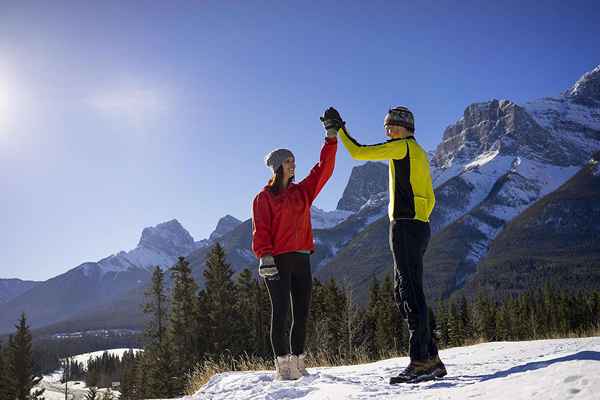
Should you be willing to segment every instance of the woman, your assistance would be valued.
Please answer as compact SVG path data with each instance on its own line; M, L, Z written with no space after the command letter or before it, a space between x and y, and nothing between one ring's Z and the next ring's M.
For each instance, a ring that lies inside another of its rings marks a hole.
M305 328L311 299L312 279L310 263L310 255L314 250L310 209L313 202L333 172L337 147L336 129L329 129L317 163L306 178L297 184L293 183L295 172L295 159L291 151L284 149L274 150L265 157L265 162L274 174L268 183L253 201L253 250L259 260L259 275L265 279L272 306L271 338L278 380L293 380L307 374L304 365ZM285 337L285 325L291 297L293 322L288 343Z

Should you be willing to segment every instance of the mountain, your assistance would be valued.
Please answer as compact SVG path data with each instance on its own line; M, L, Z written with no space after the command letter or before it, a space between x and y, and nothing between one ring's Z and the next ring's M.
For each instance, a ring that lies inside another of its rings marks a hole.
M436 206L431 217L432 237L425 259L424 284L429 299L448 296L463 287L494 285L483 271L493 271L493 265L498 265L496 248L515 232L508 227L545 199L558 193L557 189L584 168L594 152L600 150L600 66L583 76L570 88L560 95L517 104L509 100L493 100L467 105L462 116L444 131L441 142L434 152L429 153L436 197ZM176 220L145 229L136 249L128 252L121 252L94 263L86 263L60 276L45 296L40 294L52 280L40 284L29 292L35 296L28 300L20 296L10 301L14 307L0 305L0 333L3 328L5 312L29 304L29 308L49 309L39 315L48 323L71 318L82 323L94 325L91 310L114 326L119 321L140 321L139 304L143 299L143 286L152 265L171 266L179 255L187 256L199 285L204 286L203 273L208 252L214 243L221 242L235 273L249 267L255 272L257 261L251 249L252 220L240 221L230 216L224 216L208 239L196 242ZM316 249L311 259L314 276L322 280L333 278L351 285L358 300L366 301L367 288L374 276L381 279L392 270L392 259L389 251L387 210L388 198L387 166L379 162L368 162L354 167L336 210L325 211L312 207L312 219ZM58 313L61 307L45 299L54 291L67 291L66 280L79 287L89 286L88 297L65 315ZM97 293L95 288L108 286L109 279L128 283L114 285L120 292ZM595 260L595 253L586 253L585 260ZM504 248L502 255L510 254L510 249ZM574 266L580 272L589 267ZM524 271L518 278L528 280ZM127 318L116 317L114 310ZM540 235L541 240L552 239ZM586 237L572 236L582 240Z
M234 217L230 215L226 215L219 220L215 229L209 237L209 240L214 242L216 240L234 229L243 222Z
M578 171L586 162L594 151L600 150L600 106L593 88L597 88L598 72L597 67L592 73L586 74L565 94L555 98L547 98L530 102L522 106L507 100L493 100L468 106L460 119L445 130L442 142L437 148L431 160L436 199L436 206L431 217L432 237L425 259L424 286L430 299L446 296L463 286L467 278L475 273L480 260L485 256L491 243L508 222L532 205L536 201L555 190ZM349 282L356 292L359 299L366 299L366 291L372 277L381 278L392 271L392 258L387 246L387 221L382 217L350 241L316 273L319 279L334 278Z
M14 298L26 292L37 285L40 282L34 281L23 280L17 279L0 279L0 304L5 303Z
M448 376L434 381L405 385L389 385L388 378L404 369L409 363L408 357L395 358L364 364L333 367L308 368L310 375L293 382L278 382L273 379L274 371L257 371L229 372L215 375L193 395L186 396L185 400L211 399L215 400L264 399L429 399L458 399L483 398L490 400L519 399L564 399L575 398L585 400L597 399L600 383L600 337L593 338L484 343L471 346L450 348L440 351L440 358L447 364Z
M337 210L346 210L356 212L368 201L373 194L388 191L388 165L380 162L370 162L370 161L358 167L354 167L348 182L342 196L337 205Z
M557 190L544 197L511 221L491 244L490 250L478 267L477 272L467 284L467 292L472 295L480 289L487 289L498 295L519 293L533 287L541 287L547 282L566 289L600 287L600 194L600 151L580 171Z
M138 245L133 250L126 252L122 251L95 262L86 262L64 273L37 285L28 291L0 305L0 332L11 331L21 312L25 312L32 328L38 327L64 320L97 306L111 302L135 288L144 288L150 279L150 268L157 265L167 268L174 264L180 255L186 255L196 248L193 238L176 219L143 229Z

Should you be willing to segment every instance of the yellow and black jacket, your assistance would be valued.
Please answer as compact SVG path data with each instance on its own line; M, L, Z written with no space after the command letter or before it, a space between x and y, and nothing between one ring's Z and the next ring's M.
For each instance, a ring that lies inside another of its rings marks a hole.
M436 202L433 190L428 158L426 153L416 141L414 136L401 139L392 139L380 144L368 145L361 145L341 127L338 132L343 143L353 158L359 160L389 160L389 189L390 201L388 211L390 220L399 219L414 219L427 222Z

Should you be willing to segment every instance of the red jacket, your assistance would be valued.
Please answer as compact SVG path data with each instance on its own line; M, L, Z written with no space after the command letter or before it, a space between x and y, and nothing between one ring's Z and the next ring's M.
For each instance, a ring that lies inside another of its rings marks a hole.
M284 191L276 195L272 194L266 186L255 198L253 202L253 229L252 248L258 258L268 254L276 255L301 250L314 251L314 246L312 233L310 209L314 200L332 174L334 169L337 146L337 138L326 138L320 154L320 160L312 169L307 177L297 184L290 183Z

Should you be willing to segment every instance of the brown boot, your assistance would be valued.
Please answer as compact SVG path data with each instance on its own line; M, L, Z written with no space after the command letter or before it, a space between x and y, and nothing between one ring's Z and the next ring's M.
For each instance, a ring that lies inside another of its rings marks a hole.
M394 377L390 378L390 384L407 383L416 383L443 377L447 374L447 372L444 365L437 355L434 358L422 361L416 360L412 360L402 373Z

